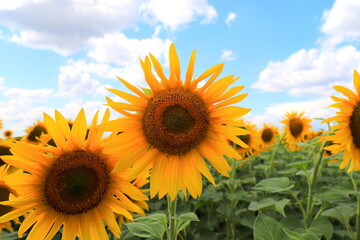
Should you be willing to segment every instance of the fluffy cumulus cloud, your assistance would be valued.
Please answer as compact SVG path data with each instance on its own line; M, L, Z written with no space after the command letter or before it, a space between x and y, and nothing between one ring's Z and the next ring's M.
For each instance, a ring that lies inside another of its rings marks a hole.
M143 39L130 38L126 37L123 33L115 33L111 34L106 34L105 36L97 38L92 38L89 42L91 49L88 53L88 56L99 62L110 63L114 63L120 66L123 66L136 63L139 64L139 57L143 58L145 56L149 54L149 49L151 49L151 53L155 56L160 58L164 58L167 54L171 41L166 39L164 40L157 37L153 38Z
M225 22L229 27L234 20L235 22L236 15L235 13L232 12L228 13L228 14L226 18Z
M167 28L171 30L176 30L180 27L185 25L193 21L199 17L202 19L200 21L203 25L211 22L217 18L217 11L213 6L208 4L207 0L184 0L180 1L172 0L146 0L141 7L141 11L144 18L148 23L153 24L159 22Z
M312 119L319 118L325 119L335 115L336 109L327 107L333 102L330 97L309 101L305 101L275 104L271 106L266 109L265 113L258 115L254 115L246 117L260 126L264 123L273 123L279 127L283 127L283 124L279 122L284 119L286 112L290 112L294 111L299 112L304 112L304 116ZM313 120L312 124L315 129L321 129L319 128L327 129L327 124L321 124L319 120Z
M353 46L345 46L337 49L310 49L308 50L302 49L293 54L284 61L273 61L269 62L265 69L260 73L258 81L252 86L263 91L274 92L286 91L291 95L301 96L308 95L324 95L328 96L332 91L332 86L337 84L349 86L352 81L354 69L360 70L360 52Z
M0 90L3 90L5 87L5 78L0 76Z
M226 49L224 50L223 50L221 55L221 59L225 61L232 61L236 59L235 53L232 50Z
M326 36L322 39L322 43L326 46L333 46L344 41L360 41L360 13L360 1L356 0L336 0L334 4L331 9L324 12L323 17L324 22L321 28L321 30Z
M17 43L36 48L53 50L63 55L69 55L82 48L89 38L103 35L107 33L124 30L135 26L140 19L139 8L141 4L141 0L103 1L105 0L61 0L57 1L45 0L6 0L0 4L0 25L4 25L11 29L14 34L11 39Z

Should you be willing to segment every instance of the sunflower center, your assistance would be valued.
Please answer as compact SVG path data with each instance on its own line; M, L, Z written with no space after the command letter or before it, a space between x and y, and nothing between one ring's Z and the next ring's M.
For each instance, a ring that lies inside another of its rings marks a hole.
M262 132L262 136L261 136L263 141L267 143L271 141L273 137L273 131L270 129L266 129Z
M10 152L10 147L8 147L0 145L0 155L1 156L1 155L12 155L11 150ZM5 163L1 158L1 157L0 156L0 162L0 166L4 165Z
M33 130L30 133L28 137L28 140L32 141L36 141L37 143L38 139L37 138L43 133L47 133L46 129L44 127L40 126L35 126Z
M198 145L202 141L206 134L209 124L209 120L207 108L202 99L193 92L180 88L175 88L157 92L149 102L144 114L143 123L143 131L146 138L149 143L163 153L171 155L178 155L185 154Z
M110 183L109 170L103 161L95 154L89 151L77 150L76 151L68 152L61 155L56 159L54 164L50 168L44 181L44 194L47 204L57 211L69 215L80 214L86 212L99 205L106 193Z
M302 122L298 119L291 119L290 122L289 127L290 125L290 132L292 136L296 138L297 137L301 134L303 130L303 126Z
M8 188L3 185L3 183L0 183L0 201L7 201L9 200L9 196L10 192ZM0 216L2 216L7 213L11 211L13 208L10 206L8 206L0 205Z
M358 103L358 104L354 109L350 118L350 122L349 126L351 131L352 139L353 137L353 142L357 148L360 148L360 103Z

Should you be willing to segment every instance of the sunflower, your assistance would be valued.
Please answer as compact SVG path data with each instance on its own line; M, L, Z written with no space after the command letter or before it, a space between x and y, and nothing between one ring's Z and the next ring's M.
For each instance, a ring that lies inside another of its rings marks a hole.
M277 127L272 124L270 124L264 123L262 129L261 128L260 133L261 139L260 137L261 143L261 148L263 151L268 150L273 143L276 142L276 137L279 133L279 131Z
M0 166L2 166L6 163L2 160L3 155L12 155L10 151L10 147L9 146L8 141L0 139Z
M336 116L331 117L322 121L323 122L327 122L338 121L337 125L331 127L331 135L322 137L326 140L332 141L332 145L325 147L325 149L330 151L334 154L343 151L344 153L343 160L339 167L342 169L349 165L348 171L359 170L360 168L360 103L360 77L357 71L354 70L353 84L356 92L342 86L334 86L335 90L343 94L348 99L331 96L331 98L336 102L328 107L333 107L337 108L341 111L336 112Z
M4 137L8 139L12 137L13 133L13 131L11 130L5 130L3 133Z
M8 175L8 170L10 166L6 164L5 164L0 167L0 201L7 201L10 199L9 198L17 196L17 194L15 190L11 188L4 182L4 178ZM15 219L11 219L3 223L0 223L0 235L2 231L5 227L8 231L12 232L14 231L11 224L10 220L12 220L13 220L18 223L18 220L15 216ZM13 208L9 206L0 205L0 217L10 212Z
M40 137L42 134L46 134L48 133L46 127L43 122L42 122L38 120L35 124L31 126L26 129L26 135L21 139L24 141L34 144L41 144Z
M103 126L104 130L123 133L116 136L116 140L119 150L124 153L120 161L129 166L133 165L134 176L148 166L152 167L150 179L150 195L152 199L158 192L161 199L167 192L173 201L180 187L185 195L188 191L195 198L201 194L202 188L202 174L212 183L215 184L214 180L203 157L207 159L222 175L228 176L229 165L223 155L239 158L237 152L228 145L227 138L240 146L247 147L237 136L249 133L245 130L237 127L240 118L251 110L236 106L228 106L243 101L247 94L236 95L244 86L235 86L226 91L228 87L238 79L231 75L215 81L223 68L223 64L219 64L210 68L198 77L193 78L195 58L195 50L191 55L184 82L180 77L180 62L174 44L169 48L170 76L165 77L162 66L152 54L140 61L146 81L150 87L146 94L123 79L118 78L134 95L114 89L108 89L130 103L116 102L107 97L108 105L125 116L111 121ZM203 86L198 88L198 82L210 77ZM152 64L159 78L154 77L152 70Z
M144 200L148 199L141 191L127 180L128 170L118 164L116 173L114 167L118 157L115 153L116 148L106 147L102 137L103 133L97 126L98 112L94 117L90 128L89 137L85 139L87 127L84 111L82 109L78 114L71 130L66 120L59 112L55 110L55 120L48 115L44 113L44 124L48 132L54 140L57 147L33 145L23 141L11 143L10 147L14 156L4 156L4 161L23 170L19 176L7 179L6 183L18 192L19 196L15 199L1 202L1 204L11 206L17 209L0 217L0 222L6 222L15 217L26 214L25 218L18 231L19 238L32 226L27 239L52 239L63 225L62 238L72 240L77 236L81 239L108 239L103 220L115 236L120 238L120 228L116 221L115 214L121 215L128 219L132 219L132 212L143 213L142 209L132 201ZM102 122L108 121L110 111L106 110ZM112 138L107 138L108 142Z
M292 151L296 151L300 150L300 146L296 145L296 142L303 142L305 134L308 132L311 127L310 123L312 120L306 117L303 117L304 112L299 113L295 112L290 112L292 113L287 112L285 115L285 119L280 122L284 124L285 124L284 130L285 138L286 141L290 150Z
M261 145L260 138L260 133L257 129L255 124L253 124L249 121L241 121L241 125L239 125L240 128L245 129L250 132L248 133L250 134L242 135L238 136L239 139L244 142L247 146L248 147L243 147L233 143L231 140L230 143L242 157L243 160L247 159L251 157L260 153L260 143Z

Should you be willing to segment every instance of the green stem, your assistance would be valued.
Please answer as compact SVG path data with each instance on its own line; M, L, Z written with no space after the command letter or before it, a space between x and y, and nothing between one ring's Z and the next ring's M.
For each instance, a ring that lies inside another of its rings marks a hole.
M268 178L272 175L271 174L273 168L275 156L278 150L279 146L283 140L287 133L285 132L279 141L275 146L274 151L273 149L272 156L270 162L270 167L268 171L266 173L266 178Z
M304 219L306 218L306 214L305 210L303 206L295 194L290 190L288 190L289 195L296 201L302 213Z
M175 240L177 239L176 226L176 203L177 197L175 197L174 201L171 201L170 197L167 195L168 211L168 218L169 226L167 234L167 239L170 240Z
M313 194L315 186L316 181L319 174L321 164L324 153L325 152L324 147L327 146L328 142L329 141L324 141L321 146L318 156L315 161L314 168L314 169L310 178L308 181L308 200L307 205L305 222L307 227L310 225L310 220L313 213L314 204L316 204L313 201Z
M360 240L360 198L358 195L357 198L357 204L356 221L356 240ZM350 173L348 174L350 178L354 188L354 191L358 192L358 188L355 180L352 175L352 173Z

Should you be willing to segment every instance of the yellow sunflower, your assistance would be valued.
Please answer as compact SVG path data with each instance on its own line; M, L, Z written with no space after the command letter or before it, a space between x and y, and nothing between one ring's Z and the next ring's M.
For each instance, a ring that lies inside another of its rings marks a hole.
M15 190L11 188L4 182L4 178L8 175L8 170L10 166L6 164L5 164L0 167L0 201L7 201L12 197L17 196L17 194ZM11 224L10 220L12 220L13 220L18 223L18 220L16 216L15 219L11 219L3 223L0 223L0 235L4 228L11 232L13 232L14 231ZM13 208L9 206L0 205L0 217L8 213L13 210Z
M4 128L3 127L3 124L1 119L0 121L0 129Z
M8 139L12 137L13 133L13 131L11 130L5 130L3 133L4 137Z
M285 124L284 131L283 135L284 134L286 134L285 139L288 145L288 148L292 151L296 151L300 150L300 146L296 145L296 142L303 142L305 134L308 132L311 127L310 123L312 120L306 117L303 117L304 112L299 113L295 112L287 112L285 115L285 119L280 122L284 124Z
M230 142L237 152L241 155L243 160L245 160L255 155L260 153L260 145L261 143L260 138L260 133L257 129L255 124L253 124L249 121L247 121L243 120L239 126L239 127L249 131L249 134L242 135L238 136L239 139L247 145L247 147L242 147L235 143L235 145L231 140Z
M8 141L0 139L0 166L2 166L6 163L2 160L3 155L12 155L10 151L10 148L8 144Z
M31 126L26 129L26 135L21 139L24 141L34 144L41 144L40 137L43 134L47 134L47 130L46 127L43 122L42 122L38 120L35 124Z
M261 143L261 148L263 151L268 150L271 146L272 144L276 142L276 137L279 133L279 131L277 127L272 124L270 124L264 123L262 129L261 128L260 133L261 139L260 137Z
M151 53L144 61L140 60L146 81L150 87L149 93L145 94L141 90L120 78L119 79L127 88L137 95L134 95L114 89L108 89L130 103L116 102L107 97L108 106L126 116L109 122L103 128L110 131L123 133L116 136L116 143L118 147L124 154L121 160L122 164L134 165L134 175L150 165L152 169L150 179L150 196L154 197L158 192L161 199L167 192L171 199L175 198L180 187L185 195L187 190L195 198L201 194L202 188L202 174L214 185L214 180L203 158L204 157L223 175L228 176L229 165L222 155L226 154L231 157L239 158L237 152L228 145L228 139L241 146L247 147L237 136L247 134L247 131L236 127L239 123L238 119L251 110L236 106L228 106L243 101L247 94L236 95L244 86L236 86L227 90L230 84L234 83L238 78L232 75L216 80L223 68L223 63L212 67L196 78L193 77L195 58L195 50L191 55L184 82L180 76L180 62L174 44L169 48L170 72L170 77L165 76L161 65ZM198 87L198 83L202 81L209 77L202 87ZM152 64L159 78L154 77L152 70Z
M128 170L118 164L115 172L114 167L118 157L115 153L117 148L106 147L103 138L103 132L97 127L98 113L94 116L87 139L85 139L87 127L84 111L82 109L78 114L71 130L66 120L59 112L55 110L55 120L48 115L44 113L44 125L58 147L33 145L23 141L15 142L10 145L13 156L4 156L4 161L23 170L22 174L12 178L8 177L6 183L18 192L19 196L13 200L0 202L1 204L15 207L15 210L0 217L0 222L6 222L15 217L26 214L25 218L18 231L19 238L32 226L27 238L36 240L51 239L63 225L62 239L74 239L78 237L86 240L109 239L104 226L104 221L115 236L120 238L120 228L116 221L115 214L121 215L132 220L132 212L143 213L142 209L132 201L146 200L147 198L141 191L127 180ZM102 121L104 124L109 118L109 111L106 111ZM112 138L107 138L108 142Z
M341 111L336 112L336 116L331 117L321 122L327 122L338 121L337 125L331 127L331 131L332 135L322 137L334 144L331 145L324 148L330 151L334 154L344 150L343 160L339 167L342 169L349 165L348 171L359 170L360 168L360 103L360 77L357 71L354 69L354 75L353 82L356 92L342 86L334 86L334 89L343 94L348 99L331 96L331 98L336 102L328 107L333 107L337 108Z

